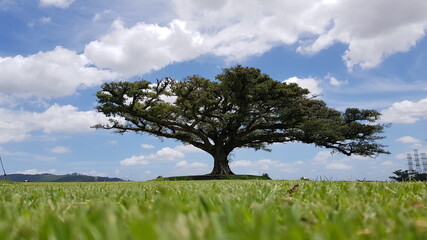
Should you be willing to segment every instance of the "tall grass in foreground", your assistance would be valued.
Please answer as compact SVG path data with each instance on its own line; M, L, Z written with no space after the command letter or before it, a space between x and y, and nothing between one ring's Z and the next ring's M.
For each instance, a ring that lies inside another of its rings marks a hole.
M274 181L181 181L179 182L129 182L105 183L0 183L0 239L222 239L348 239L427 239L427 183L350 182ZM299 184L299 188L289 191L295 184Z

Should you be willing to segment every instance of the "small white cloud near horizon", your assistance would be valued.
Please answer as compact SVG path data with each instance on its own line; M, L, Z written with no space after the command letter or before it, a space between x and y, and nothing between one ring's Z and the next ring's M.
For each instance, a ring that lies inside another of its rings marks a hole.
M125 159L120 161L120 164L123 166L131 166L144 165L148 165L149 163L149 161L145 158L147 157L141 156L133 156L129 158L127 158Z
M108 119L102 114L92 110L90 111L79 111L76 107L69 105L62 106L55 103L43 112L28 112L21 110L11 110L3 108L0 108L0 114L2 117L0 120L0 143L19 142L29 139L33 131L40 130L47 134L60 133L82 133L94 131L94 129L90 127L99 123L107 123Z
M185 168L183 167L188 168L206 168L209 166L206 164L198 162L194 162L188 163L187 161L183 160L184 161L180 161L174 165L176 166L174 167Z
M103 172L99 172L95 170L91 170L91 171L80 172L79 174L91 176L100 177L106 177L109 175Z
M120 164L123 166L144 165L146 165L150 164L150 161L173 161L177 159L184 158L185 154L175 149L168 147L166 147L161 149L154 153L147 156L142 155L138 156L133 156L120 161Z
M133 156L120 161L121 166L144 165L148 165L152 161L173 161L184 158L186 153L199 153L203 151L191 145L179 145L174 148L165 147L149 155ZM156 148L152 145L146 144L142 144L141 147L147 149L151 149Z
M175 169L175 174L184 175L196 175L205 174L211 170L209 167L209 165L204 163L198 162L189 162L185 160L183 160L178 162L177 162L174 167Z
M40 6L45 7L46 7L50 6L64 9L69 7L75 0L40 0Z
M57 146L51 149L50 150L51 153L61 154L70 153L73 151L68 147L62 146Z
M30 169L26 169L28 170L20 171L15 172L18 174L25 174L32 175L48 173L51 174L56 174L58 173L57 170L53 169L49 170L44 170Z

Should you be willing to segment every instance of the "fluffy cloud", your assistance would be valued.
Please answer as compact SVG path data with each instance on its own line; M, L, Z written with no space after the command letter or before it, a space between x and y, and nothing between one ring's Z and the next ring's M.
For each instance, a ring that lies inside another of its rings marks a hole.
M175 148L175 149L181 152L186 153L191 153L204 152L204 151L200 149L195 147L192 145L180 145L176 147Z
M167 27L163 27L153 24L139 23L130 28L126 28L121 20L117 20L113 23L111 32L103 37L99 40L91 42L86 46L84 54L94 62L97 66L112 69L128 76L146 73L152 70L157 70L171 63L192 59L200 55L202 40L198 33L187 30L185 22L177 20L171 22Z
M114 79L118 76L108 71L102 70L89 66L90 62L82 55L78 55L73 51L65 49L61 47L56 47L53 51L47 52L42 52L26 57L20 56L0 58L0 67L1 71L0 80L0 86L1 92L15 95L21 97L29 97L33 96L46 98L66 96L75 93L76 89L99 85L104 80L109 80Z
M76 107L69 105L61 106L55 104L44 111L40 113L35 112L17 111L1 108L0 109L0 114L2 117L0 120L0 143L15 142L22 141L30 137L32 131L40 130L46 133L80 133L94 131L90 127L98 123L104 123L108 120L101 114L94 111L79 111Z
M147 157L148 159L164 161L172 161L176 159L182 158L184 157L184 153L172 148L167 147L158 151L154 154L150 155Z
M59 132L66 133L80 133L92 131L90 127L98 123L106 123L106 118L104 115L94 111L79 111L76 107L69 105L61 106L55 104L42 113L32 113L32 122L37 122L39 127L41 127L44 132L49 133L55 133Z
M150 144L141 144L141 147L145 149L151 149L155 148L155 146Z
M61 8L67 8L76 0L40 0L40 5L43 6L51 6Z
M132 156L132 157L124 159L125 160L120 161L120 164L123 166L131 166L144 165L148 165L149 163L149 161L145 158L147 157L141 156Z
M408 2L402 2L398 0L380 0L376 1L364 0L352 0L348 1L340 1L335 4L323 5L314 13L322 19L328 15L330 18L330 22L323 26L323 32L319 35L315 41L307 46L300 46L299 51L307 53L315 53L324 49L337 42L348 44L348 49L342 57L350 69L357 65L363 68L371 68L376 66L382 62L384 58L397 52L403 52L409 50L420 39L424 36L427 25L427 16L424 14L427 9L427 2L420 0L416 0Z
M333 86L339 86L349 83L346 81L341 81L332 76L332 75L329 74L325 76L325 79L329 80L329 84Z
M57 146L53 148L49 151L52 153L61 154L69 153L73 151L69 148L64 146Z
M119 162L123 166L144 165L148 165L151 161L155 160L160 161L173 161L177 159L183 158L185 156L182 152L172 148L166 147L165 147L153 154L146 156L140 155L142 156L133 156L123 160Z
M366 0L328 1L307 0L297 1L271 1L249 0L242 4L238 1L226 0L217 1L181 0L173 0L179 18L187 23L190 28L200 33L205 37L206 45L212 53L232 59L237 59L256 54L261 54L278 45L285 44L297 44L299 53L314 54L338 42L349 45L342 58L350 69L357 65L363 68L369 68L377 66L386 57L397 52L403 52L415 45L417 41L424 36L427 25L427 2L423 0L416 0L408 2L403 2L399 0L380 0L376 1Z
M420 140L410 136L406 136L402 137L395 140L402 143L410 143L408 144L420 143Z
M188 162L184 160L185 161L182 161L178 162L175 166L179 168L207 168L208 166L208 165L203 163L197 162L188 163Z
M195 175L204 174L210 170L208 165L204 163L198 162L188 162L184 160L183 161L179 161L179 162L175 164L175 168L177 171L176 175L177 174L182 175L182 174L187 175Z
M187 22L191 28L202 33L206 38L206 45L212 53L221 56L225 56L230 60L238 60L248 56L261 54L269 50L274 46L281 44L292 44L297 42L301 32L311 32L312 26L308 22L315 1L270 1L248 0L243 4L237 1L226 0L213 2L209 1L183 0L175 0L174 3L176 7L179 18Z
M249 0L242 4L238 1L226 0L217 1L183 0L173 0L177 17L164 26L140 22L128 28L119 18L112 24L110 32L99 39L86 45L84 55L100 68L108 68L127 76L142 74L159 69L169 64L193 59L205 53L224 57L232 61L238 61L249 56L260 55L279 45L296 45L298 52L305 54L314 54L327 48L338 42L346 44L348 48L343 54L343 59L350 70L356 65L365 68L375 67L391 54L409 50L424 36L427 25L427 3L423 0L414 0L408 3L397 0L380 0L376 1L364 0L330 1L305 0L299 1L273 1ZM101 15L96 15L94 20L100 19ZM339 84L336 80L331 84Z
M420 120L427 118L427 97L417 102L413 102L408 100L403 100L405 101L395 103L387 109L381 111L382 116L381 121L385 122L394 123L398 123L409 124L414 123Z
M184 158L186 153L199 153L203 151L191 145L180 145L173 148L167 147L163 148L152 154L145 156L144 155L138 156L133 156L124 160L120 161L121 166L144 165L148 165L152 161L172 161ZM146 144L142 144L141 146L146 149L154 148L154 146ZM178 167L187 162L182 160L181 163L176 166Z
M397 0L381 0L375 1L365 0L329 1L306 0L298 1L273 1L249 0L242 4L238 1L226 0L217 1L183 0L173 0L176 13L176 18L166 25L162 26L140 22L129 28L119 19L114 22L109 33L97 40L87 44L83 54L100 68L107 68L127 76L142 74L159 69L169 64L193 59L205 53L223 56L232 61L255 55L260 55L279 45L295 45L301 54L314 54L327 48L338 42L346 44L348 48L343 54L343 59L350 70L356 65L365 68L375 67L387 57L395 53L407 51L412 47L424 36L427 25L427 2L423 0L414 0L407 3ZM66 70L74 72L78 69L91 70L93 75L112 74L98 69L86 67L86 59L81 60L73 59L74 64L63 64L61 72ZM44 6L68 7L73 1L57 0L41 0L40 4ZM41 76L53 76L65 78L68 74L54 74L44 71ZM58 66L47 68L33 65L33 69L44 69L59 70ZM24 59L18 56L8 60L18 63ZM86 86L85 82L77 83L76 86ZM102 15L96 15L95 20L99 19ZM64 67L73 66L74 70ZM95 82L100 83L99 79L95 78ZM339 84L336 80L331 84ZM77 57L84 58L72 52Z
M313 78L302 78L292 77L288 79L283 82L290 83L297 83L300 87L305 88L309 90L311 94L316 95L321 95L322 91L322 89L320 88L318 80L317 80Z

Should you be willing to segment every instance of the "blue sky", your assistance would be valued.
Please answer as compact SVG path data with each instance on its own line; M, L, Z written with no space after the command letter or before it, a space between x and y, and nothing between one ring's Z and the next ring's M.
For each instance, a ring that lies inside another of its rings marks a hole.
M297 143L272 145L272 152L254 151L250 149L240 149L233 152L231 167L236 174L268 174L275 179L297 179L303 176L314 179L353 180L357 179L386 180L394 170L407 168L406 155L414 149L427 153L427 40L425 36L427 25L427 2L423 0L336 0L270 1L252 0L243 1L173 0L91 0L0 0L0 154L8 173L38 173L47 172L59 174L75 172L135 180L145 180L165 176L209 173L214 163L209 155L171 140L161 140L152 136L128 133L120 136L104 130L93 130L90 126L105 121L105 117L95 111L96 100L95 95L103 82L144 79L149 81L169 77L180 80L189 75L197 74L212 79L224 68L238 64L259 68L278 81L295 82L316 94L330 106L342 110L348 107L374 109L382 113L381 123L392 124L385 132L383 142L391 153L373 158L362 158L357 156L331 155L330 150Z

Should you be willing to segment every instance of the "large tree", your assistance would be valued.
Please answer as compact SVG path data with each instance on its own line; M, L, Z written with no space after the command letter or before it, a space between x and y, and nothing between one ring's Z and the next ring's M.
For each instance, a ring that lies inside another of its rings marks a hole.
M324 102L309 94L308 90L300 87L296 84L275 81L258 69L239 66L225 69L213 81L196 75L190 76L181 81L168 78L153 83L146 81L105 83L97 94L98 102L97 110L110 118L109 124L97 124L95 128L112 129L119 133L130 132L148 133L160 137L175 139L186 144L190 144L209 153L214 158L214 166L211 174L233 174L229 166L229 154L236 148L253 148L257 150L269 150L267 146L274 143L300 142L332 149L347 155L373 156L387 151L376 141L384 137L377 135L383 132L384 125L374 123L381 115L376 111L351 108L343 112L327 107Z

